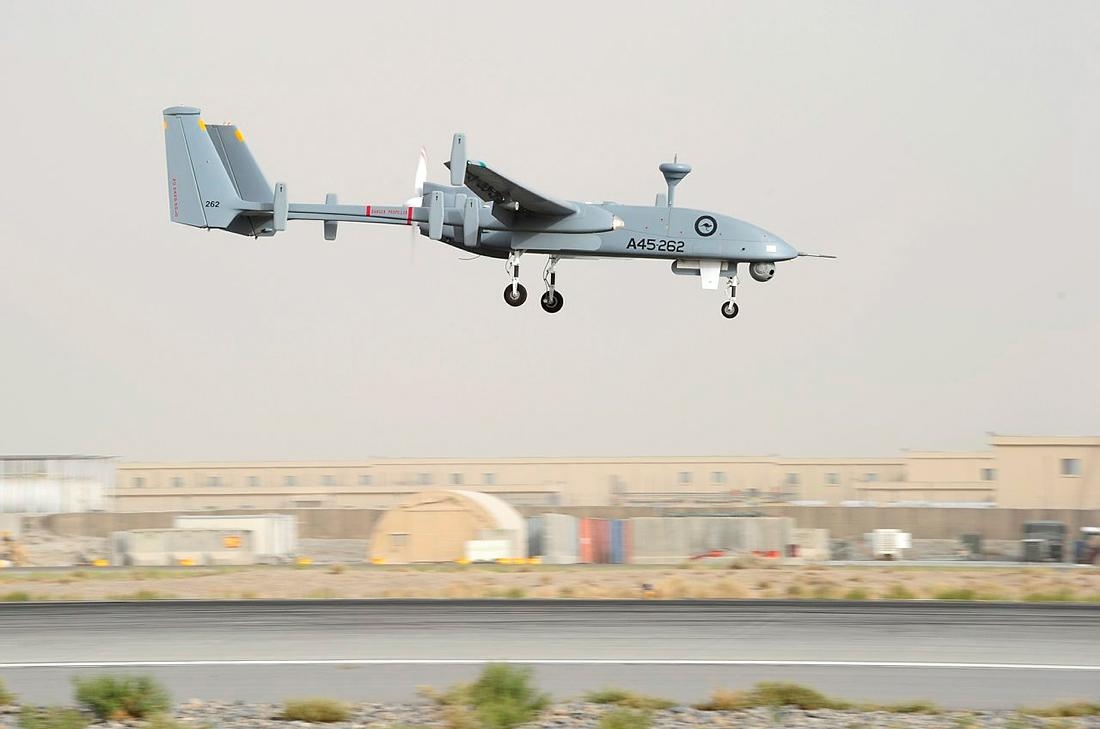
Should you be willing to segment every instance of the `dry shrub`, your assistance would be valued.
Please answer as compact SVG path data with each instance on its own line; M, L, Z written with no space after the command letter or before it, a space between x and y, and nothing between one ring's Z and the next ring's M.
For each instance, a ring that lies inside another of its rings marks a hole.
M736 580L727 577L720 580L714 587L714 596L719 598L736 599L747 597L747 590Z
M655 589L658 597L666 599L682 599L689 596L689 588L682 578L677 577L661 580L656 584Z
M811 688L789 682L760 682L747 691L716 690L709 701L695 707L707 711L734 711L767 706L791 706L806 710L835 709L847 709L852 707L852 703L831 698Z
M667 709L677 705L673 701L645 695L625 690L613 688L609 688L600 691L590 692L584 696L586 701L598 704L610 704L628 708L650 711Z
M284 703L284 709L279 718L289 721L299 721L313 723L331 723L348 721L351 716L350 706L342 702L323 698L289 699Z

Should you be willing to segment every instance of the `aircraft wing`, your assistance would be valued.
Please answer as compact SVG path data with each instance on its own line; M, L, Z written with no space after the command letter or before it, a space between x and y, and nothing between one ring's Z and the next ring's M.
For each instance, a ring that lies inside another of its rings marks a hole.
M471 161L466 164L464 184L484 201L504 205L515 203L522 212L561 217L574 214L577 210L571 204L541 195L493 170L484 163Z

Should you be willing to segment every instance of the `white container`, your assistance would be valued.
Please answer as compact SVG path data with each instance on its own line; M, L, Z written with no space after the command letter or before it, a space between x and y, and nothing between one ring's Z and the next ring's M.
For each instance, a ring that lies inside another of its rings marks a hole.
M512 543L508 540L480 539L478 540L470 540L465 543L465 557L470 562L495 562L499 559L504 559L510 556Z
M297 517L293 515L271 514L245 515L180 515L175 518L174 527L184 529L247 530L253 533L252 545L256 558L286 560L297 553Z
M871 547L873 556L877 559L898 559L902 558L904 550L911 548L911 534L897 529L876 529L871 534Z

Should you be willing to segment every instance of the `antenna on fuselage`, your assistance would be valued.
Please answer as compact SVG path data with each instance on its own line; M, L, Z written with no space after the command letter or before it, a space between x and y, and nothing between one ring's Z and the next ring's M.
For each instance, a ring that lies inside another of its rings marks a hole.
M667 203L669 207L673 207L674 203L674 190L678 183L691 172L691 166L686 164L678 163L678 155L675 155L673 163L662 163L659 168L666 182L668 191L667 196Z

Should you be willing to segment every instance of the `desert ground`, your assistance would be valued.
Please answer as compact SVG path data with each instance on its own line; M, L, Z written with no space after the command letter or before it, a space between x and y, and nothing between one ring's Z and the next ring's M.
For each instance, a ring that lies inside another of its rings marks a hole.
M676 567L504 565L470 565L378 566L355 564L221 568L146 568L118 569L89 567L43 571L0 571L0 601L63 600L417 598L442 599L510 598L613 599L648 597L654 599L926 599L1100 602L1100 568L1007 567L875 565L862 566L764 565L751 561L714 564L686 563Z

